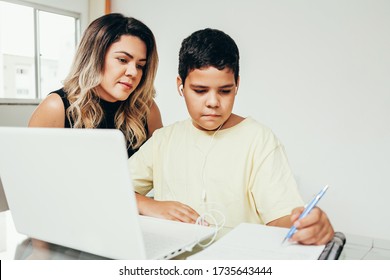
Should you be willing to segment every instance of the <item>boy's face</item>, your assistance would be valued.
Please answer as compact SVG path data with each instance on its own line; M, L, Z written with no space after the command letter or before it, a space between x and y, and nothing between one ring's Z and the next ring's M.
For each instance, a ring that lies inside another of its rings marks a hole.
M234 74L231 69L227 68L220 70L214 67L206 67L208 68L196 69L190 72L186 78L184 87L182 93L185 99L187 109L192 119L194 126L199 129L211 131L217 129L227 121L231 115L238 86L235 81ZM179 88L182 83L180 77L176 80Z

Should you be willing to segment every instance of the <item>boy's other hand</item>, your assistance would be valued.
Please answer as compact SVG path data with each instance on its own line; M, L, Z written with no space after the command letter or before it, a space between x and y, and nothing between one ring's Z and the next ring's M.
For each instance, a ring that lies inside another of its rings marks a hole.
M190 223L195 223L199 216L199 214L192 208L185 204L179 202L173 201L158 201L151 198L146 197L139 194L136 194L137 201L140 214L143 215L166 219L170 220L183 222Z

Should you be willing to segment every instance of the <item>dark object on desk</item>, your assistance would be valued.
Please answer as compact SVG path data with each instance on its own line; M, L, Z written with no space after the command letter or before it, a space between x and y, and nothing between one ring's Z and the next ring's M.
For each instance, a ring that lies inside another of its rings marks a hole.
M5 196L5 195L1 179L1 176L0 179L0 212L8 210L9 208L6 197Z
M346 242L346 238L344 234L341 232L335 232L333 239L327 244L318 259L321 260L337 260L339 257L343 249Z

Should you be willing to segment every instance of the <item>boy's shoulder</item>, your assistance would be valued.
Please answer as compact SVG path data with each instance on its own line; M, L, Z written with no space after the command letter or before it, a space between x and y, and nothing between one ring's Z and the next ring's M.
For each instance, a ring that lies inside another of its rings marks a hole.
M230 134L234 134L248 142L267 143L273 143L278 144L279 140L271 128L264 124L249 116L244 119L243 121L231 128Z
M266 134L270 133L272 134L273 133L271 129L266 125L258 121L250 116L247 117L239 123L232 127L232 130L249 130L254 132L255 133L266 133Z

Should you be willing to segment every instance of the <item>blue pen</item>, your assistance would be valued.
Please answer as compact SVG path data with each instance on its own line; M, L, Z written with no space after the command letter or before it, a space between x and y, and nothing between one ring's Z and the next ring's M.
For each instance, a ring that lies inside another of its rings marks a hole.
M310 212L317 204L322 197L324 195L328 188L328 185L326 185L313 199L305 208L304 210L299 217L298 220L303 218L307 216ZM294 226L292 226L288 232L282 243L282 244L292 236L297 230L298 229Z

